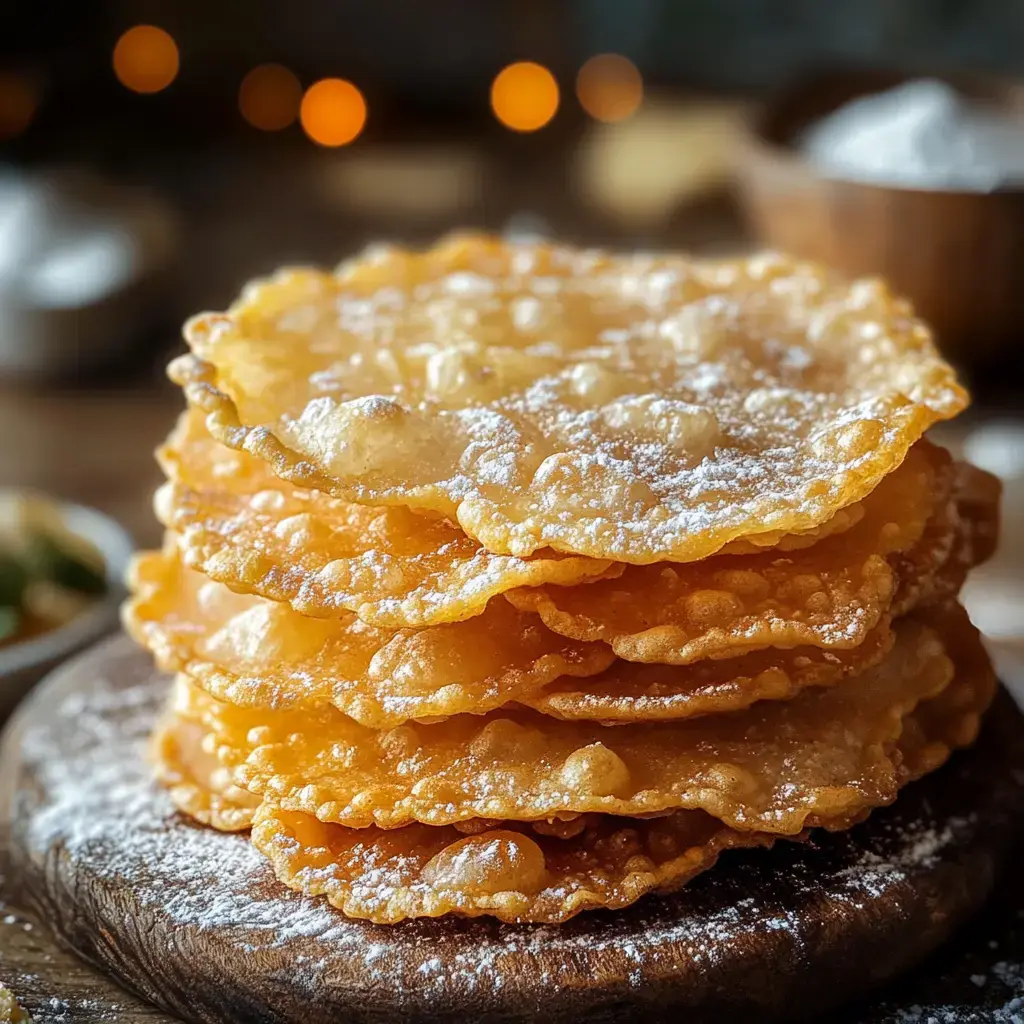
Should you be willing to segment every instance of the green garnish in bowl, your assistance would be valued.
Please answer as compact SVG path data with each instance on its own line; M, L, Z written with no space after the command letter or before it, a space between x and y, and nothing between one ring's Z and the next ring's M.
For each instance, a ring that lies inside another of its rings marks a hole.
M107 569L103 558L90 542L67 529L56 505L38 496L24 495L0 509L0 646L28 638L62 625L108 592Z

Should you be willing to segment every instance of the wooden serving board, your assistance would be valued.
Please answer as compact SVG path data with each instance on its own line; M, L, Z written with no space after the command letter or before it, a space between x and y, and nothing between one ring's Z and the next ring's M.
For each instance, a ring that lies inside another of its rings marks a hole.
M1014 817L1024 809L1024 724L1009 698L1003 697L977 747L902 795L896 804L848 834L818 837L813 844L734 854L675 897L646 899L627 912L584 914L563 927L507 927L491 921L439 920L384 927L357 922L282 888L246 839L197 828L174 813L164 795L150 783L142 745L167 686L142 654L120 637L97 648L52 677L13 723L0 768L0 808L10 827L15 887L64 942L153 1002L190 1021L333 1023L337 1021L685 1019L689 1022L808 1017L855 998L924 957L982 903L1009 848Z

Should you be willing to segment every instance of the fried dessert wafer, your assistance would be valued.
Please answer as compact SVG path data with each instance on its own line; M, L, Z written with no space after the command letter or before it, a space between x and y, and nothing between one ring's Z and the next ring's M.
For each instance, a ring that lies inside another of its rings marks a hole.
M491 915L506 921L559 922L593 907L620 908L653 891L670 892L713 865L723 850L750 845L770 845L775 836L764 832L732 830L704 811L683 811L655 819L634 819L592 815L585 829L572 838L552 841L511 823L467 837L450 827L411 825L392 830L348 828L267 804L258 812L252 841L270 859L280 881L303 893L324 896L347 915L389 924L405 918L457 913L464 916ZM897 788L939 766L953 749L974 741L979 713L994 693L994 680L977 644L960 621L952 622L958 672L955 683L905 717L905 731L897 742ZM849 827L852 819L844 815L818 823L833 830ZM786 838L803 839L803 832Z
M883 661L860 676L825 690L809 690L788 701L763 701L738 714L712 715L692 720L607 727L506 710L481 717L457 716L432 725L407 724L387 731L366 730L333 709L309 712L250 710L217 702L180 677L178 698L208 725L219 762L233 769L235 782L280 806L355 827L377 824L389 828L415 821L436 825L477 817L524 820L590 812L638 816L675 809L703 809L735 828L794 834L811 825L888 803L895 795L901 770L893 755L905 715L949 685L955 669L936 631L913 617L899 622L895 647ZM971 631L965 616L960 628Z
M969 746L978 736L982 717L996 695L998 684L994 669L977 631L970 622L963 608L952 601L928 610L929 625L942 636L944 645L957 670L953 684L919 706L905 721L899 744L901 772L909 779L920 778L944 764L951 751Z
M800 551L743 556L717 556L694 564L630 566L618 577L572 588L539 587L512 591L506 596L520 610L536 612L551 629L575 639L608 642L618 656L634 661L685 665L709 658L734 657L758 648L809 645L842 650L856 647L887 613L900 582L891 557L926 542L931 550L939 534L951 547L955 524L946 508L953 472L948 453L924 441L914 447L901 467L887 477L864 503L865 515L852 529ZM901 563L906 571L926 575L942 562L910 557ZM937 522L925 537L929 520Z
M998 545L1001 517L1002 484L999 478L968 463L958 462L955 467L955 489L961 516L971 524L970 539L971 550L966 560L973 565L979 565L990 559L994 554Z
M472 819L457 827L414 824L392 830L347 828L265 804L256 813L253 841L270 859L281 881L309 895L324 895L348 915L387 924L412 916L492 914L504 920L561 921L592 907L623 907L650 891L670 891L713 864L722 850L751 845L769 845L776 837L766 833L735 831L701 810L676 812L662 817L635 819L589 814L567 823L567 829L544 829L544 825ZM944 633L957 663L957 681L907 715L897 744L900 786L938 767L952 749L974 740L980 711L995 690L994 676L959 612L942 608L932 615L933 624L950 626ZM210 758L186 757L195 787L212 789ZM852 819L839 818L821 823L832 828L848 827Z
M306 620L283 606L234 594L179 566L172 551L138 556L133 572L134 599L125 607L126 626L167 671L184 671L215 698L249 707L318 707L328 702L370 727L388 727L411 719L434 718L468 712L479 714L515 701L559 717L620 721L672 718L743 708L760 699L783 699L808 686L827 685L876 664L892 645L888 621L881 622L859 647L835 653L813 648L771 649L735 659L697 663L686 667L631 664L617 659L605 645L568 642L536 623L525 626L533 641L514 648L520 660L499 661L509 653L485 639L489 629L517 643L509 631L523 617L499 601L488 614L459 625L393 635L372 629L355 620ZM476 660L457 657L459 636L444 638L454 631L480 633ZM573 686L578 675L594 676L593 685Z
M352 615L329 619L304 618L285 605L231 592L226 588L180 566L171 543L168 550L137 555L131 572L132 597L122 615L129 633L153 652L160 666L169 671L184 671L215 696L251 708L315 707L330 703L358 721L375 726L497 707L554 679L573 674L597 674L615 659L607 645L573 642L546 629L534 616L518 611L500 598L474 619L417 630L387 630L369 626Z
M623 564L550 552L525 559L490 553L445 520L416 514L400 507L375 508L344 502L313 490L294 487L277 477L258 459L213 441L198 410L187 410L157 455L169 479L153 501L158 518L174 534L184 564L235 590L289 603L299 612L313 616L332 616L348 609L374 625L416 627L467 618L479 613L491 597L512 589L550 584L563 586L621 574ZM761 553L768 547L780 552L800 549L847 530L865 515L861 502L840 510L822 525L800 533L770 533L726 544L722 553Z
M997 686L985 650L956 597L968 570L991 555L998 531L999 483L930 442L925 431L962 410L968 398L909 306L876 280L846 281L815 265L771 253L720 262L578 249L462 234L421 252L378 246L328 272L294 268L249 285L228 312L195 316L184 330L190 351L169 366L188 406L157 455L167 480L153 502L166 531L164 549L135 557L123 622L175 680L150 748L157 775L182 813L221 831L246 831L285 885L375 924L450 914L549 924L678 888L730 850L852 827L974 739Z
M151 756L158 780L168 789L171 800L179 810L203 824L228 832L247 830L252 824L253 816L260 803L260 799L233 783L230 771L221 766L202 746L204 731L201 724L168 712L158 724L151 739Z
M855 502L838 510L827 520L818 526L804 530L791 532L779 531L769 531L729 542L721 547L715 554L759 554L770 548L782 552L797 550L808 547L826 538L846 531L859 522L864 516L863 502Z
M998 532L1001 485L997 478L975 467L957 463L954 467L954 501L930 521L920 543L891 558L899 583L890 611L893 618L902 615L919 606L941 604L956 598L970 570L992 557Z
M321 822L310 816L265 805L259 813L253 831L253 844L267 856L281 882L308 895L324 896L348 916L389 924L411 917L436 917L450 912L465 916L490 915L509 922L557 923L590 908L623 908L650 891L671 891L712 866L725 849L772 845L775 837L759 832L737 832L701 811L690 811L648 821L601 816L595 825L571 839L545 838L516 823L468 837L451 828L415 824L393 830L347 828Z
M379 247L329 273L293 269L249 286L228 312L194 317L184 333L192 351L169 368L218 441L259 457L285 480L363 504L403 506L448 517L494 553L526 557L547 549L640 564L703 559L737 539L810 530L871 492L933 423L961 412L967 400L950 367L936 354L929 331L878 281L845 282L811 265L772 254L708 263L675 256L617 255L463 235L422 253Z
M686 666L644 664L618 660L604 672L581 681L563 676L531 695L518 698L521 704L560 719L598 721L605 725L678 719L742 710L760 700L786 701L806 688L835 685L876 665L891 649L895 637L888 620L884 618L857 648L834 651L805 646L788 649L767 648L735 658L702 661Z
M227 832L246 830L251 827L256 810L262 805L259 798L233 784L229 773L207 750L206 733L194 707L186 701L172 701L153 732L150 752L157 778L167 789L172 802L182 812L202 823ZM597 822L602 816L594 814L582 814L559 819L541 819L521 824L538 834L556 838L572 838ZM473 835L503 827L504 823L494 819L468 819L451 825L461 834Z
M184 564L236 590L287 603L303 614L330 617L352 611L369 624L392 628L425 626L466 619L481 613L490 599L514 587L574 584L622 570L611 561L546 552L526 559L490 553L445 519L419 515L401 507L373 508L341 501L315 491L293 487L273 475L265 464L247 454L226 449L212 440L198 411L186 413L159 454L170 479L154 500L158 517L175 535Z

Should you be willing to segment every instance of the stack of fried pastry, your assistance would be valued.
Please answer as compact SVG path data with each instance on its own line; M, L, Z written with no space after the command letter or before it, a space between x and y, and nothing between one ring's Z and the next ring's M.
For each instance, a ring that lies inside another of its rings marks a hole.
M220 830L246 830L286 886L326 898L347 915L386 923L449 912L527 922L560 922L587 908L622 908L650 891L669 892L712 865L723 851L851 827L974 738L996 685L987 659L956 595L967 571L995 545L998 487L922 436L932 424L961 412L967 397L910 310L878 281L842 282L815 266L768 254L724 263L596 252L462 235L425 252L377 248L329 273L295 269L249 286L228 313L197 316L185 329L191 352L170 366L190 404L158 456L168 479L155 500L166 545L136 558L126 626L177 679L153 746L160 776L181 811Z

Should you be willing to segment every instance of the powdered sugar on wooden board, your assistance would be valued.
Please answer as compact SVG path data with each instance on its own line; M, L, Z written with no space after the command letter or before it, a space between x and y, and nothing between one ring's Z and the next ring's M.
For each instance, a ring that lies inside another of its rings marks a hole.
M144 746L166 689L166 681L155 675L135 687L120 690L105 682L88 694L71 694L58 709L59 716L74 719L76 744L54 760L51 732L46 728L26 731L22 742L23 756L35 766L54 800L30 820L30 839L35 846L60 846L87 868L94 860L106 871L143 883L136 891L141 902L158 906L173 921L206 929L235 928L269 933L272 942L285 942L295 934L335 940L339 916L311 900L299 898L283 888L269 904L253 898L253 883L269 874L267 864L244 836L223 834L188 824L174 809L163 791L152 780ZM211 889L211 876L220 882Z
M449 1013L460 1003L542 1006L574 979L590 980L617 994L667 982L689 984L732 971L760 940L788 962L814 964L823 917L839 936L882 907L914 905L922 877L951 849L960 850L978 828L971 814L883 813L851 835L817 837L809 849L783 844L774 851L723 857L720 866L675 897L645 899L630 911L612 914L591 913L560 927L511 927L488 921L419 921L388 928L348 920L334 910L282 888L244 837L213 832L185 823L150 779L143 757L145 741L167 685L125 641L117 641L87 664L76 666L75 686L51 685L23 724L20 763L37 784L21 792L22 822L14 844L50 865L71 864L67 894L103 885L126 891L136 927L180 956L197 946L247 960L261 973L287 979L287 989L338 999L340 990L355 998L415 999L418 1007L439 1005ZM119 920L101 921L101 927L124 928L124 905Z
M30 839L34 847L60 846L86 867L95 859L105 870L145 883L136 893L142 902L156 904L171 920L203 929L234 928L266 933L267 941L280 944L295 936L314 937L331 944L362 940L352 929L369 930L369 926L353 925L323 903L299 897L283 887L275 888L272 901L254 899L254 884L268 877L269 867L245 836L224 834L190 824L177 814L165 794L152 780L145 752L145 743L168 684L156 675L131 688L118 688L103 680L91 692L70 694L57 710L58 716L75 721L75 745L54 759L51 731L45 727L27 731L21 748L45 784L53 802L31 818ZM968 820L958 818L939 830L922 823L919 832L900 835L900 849L891 859L870 849L838 876L852 894L880 895L886 886L906 879L909 868L927 866ZM712 934L725 943L758 903L751 896L709 918L683 919L659 931L667 942L686 941ZM505 931L505 943L520 948L549 941L559 929L534 928ZM770 930L792 930L791 915L783 914L765 923ZM599 948L603 937L588 933L585 942L590 949ZM432 963L428 958L417 970L429 977ZM489 944L499 956L503 944ZM211 877L221 880L216 888L209 887Z

